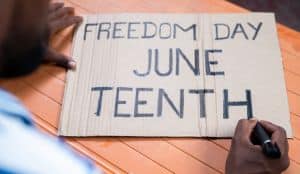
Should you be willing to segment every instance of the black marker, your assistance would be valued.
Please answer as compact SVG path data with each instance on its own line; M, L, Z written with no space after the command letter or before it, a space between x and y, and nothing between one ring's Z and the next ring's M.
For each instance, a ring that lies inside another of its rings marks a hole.
M252 133L254 139L253 141L257 144L261 145L263 152L267 157L276 159L281 157L281 153L279 148L278 148L277 144L272 144L271 140L268 134L265 130L261 125L258 121L253 131L253 135Z

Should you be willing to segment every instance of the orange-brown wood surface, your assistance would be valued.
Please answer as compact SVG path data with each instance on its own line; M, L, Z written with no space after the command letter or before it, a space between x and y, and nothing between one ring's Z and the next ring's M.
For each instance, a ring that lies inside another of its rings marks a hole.
M224 173L226 159L230 145L230 139L186 138L112 138L108 137L104 138L66 138L66 142L70 145L77 151L88 156L106 173L130 173L141 174L180 173L186 174L201 173L205 174ZM32 75L18 79L1 81L1 87L5 88L20 98L26 107L32 112L35 122L41 130L56 136L64 89L66 71L62 68L50 65L44 65ZM133 12L192 13L223 13L248 12L248 11L223 0L65 0L65 4L75 8L77 14ZM296 174L300 173L300 33L279 24L277 26L283 60L288 97L290 109L290 115L294 134L294 138L289 141L291 164L285 174ZM52 46L59 51L69 55L72 38L72 28L63 31L56 35L52 40Z

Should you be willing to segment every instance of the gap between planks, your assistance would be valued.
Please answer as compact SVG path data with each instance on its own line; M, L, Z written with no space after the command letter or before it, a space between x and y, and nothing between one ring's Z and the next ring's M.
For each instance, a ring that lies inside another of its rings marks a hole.
M208 140L211 142L216 145L223 147L223 149L229 151L226 149L227 148L221 145L216 142L212 141L214 140ZM179 148L179 151L180 150L184 152L186 154L192 157L195 157L193 155L188 152L185 151ZM40 92L40 91L33 88L33 89L44 96L48 98L49 98L49 97L45 95L46 94ZM27 85L28 84L23 82L24 84L31 88L32 88L31 86ZM207 163L203 163L201 160L197 159L199 161L204 164L205 164ZM56 102L59 106L60 104L55 101L55 104ZM136 152L141 153L139 151L135 150ZM178 147L174 146L177 148L178 150ZM299 162L296 163L299 164ZM51 100L53 101L52 98ZM40 116L39 118L41 118ZM146 155L145 157L147 157Z

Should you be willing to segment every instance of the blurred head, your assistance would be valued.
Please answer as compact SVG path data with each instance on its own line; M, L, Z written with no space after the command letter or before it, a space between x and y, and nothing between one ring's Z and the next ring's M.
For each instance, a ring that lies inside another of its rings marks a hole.
M33 71L41 64L46 48L47 38L48 40L47 26L48 0L0 0L0 77L15 77L28 74Z

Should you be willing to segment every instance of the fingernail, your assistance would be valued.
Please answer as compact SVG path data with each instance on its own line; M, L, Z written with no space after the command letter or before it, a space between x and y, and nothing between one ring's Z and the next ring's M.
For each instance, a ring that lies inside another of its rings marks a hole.
M83 21L83 18L81 16L77 16L76 19L76 21L81 22Z
M248 120L257 120L255 121L259 120L255 117L253 117Z
M249 120L257 123L258 122L260 121L255 117L250 118Z
M58 2L57 4L60 6L64 6L64 2Z
M68 66L71 68L69 69L75 70L76 68L76 62L74 60L70 60L68 63Z

